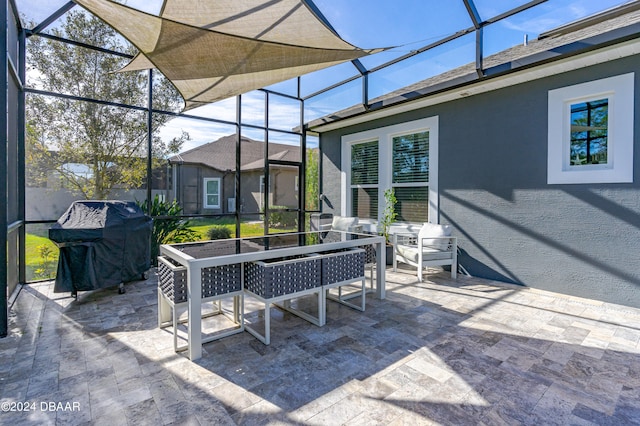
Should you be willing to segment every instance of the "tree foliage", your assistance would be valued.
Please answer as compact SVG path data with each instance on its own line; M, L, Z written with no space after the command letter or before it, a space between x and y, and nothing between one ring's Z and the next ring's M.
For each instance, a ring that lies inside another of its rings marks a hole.
M305 176L306 206L306 210L319 210L319 149L307 149L306 158L306 172Z
M39 172L29 174L29 185L41 185L47 177L43 170L56 171L66 187L89 199L106 199L114 189L140 188L145 181L147 165L148 144L146 111L60 97L30 94L27 100L28 142L28 166ZM148 90L148 72L115 72L128 62L128 58L86 48L35 35L29 38L27 45L27 61L30 86L45 91L142 107L147 106ZM82 11L72 11L61 25L51 31L52 35L119 52L135 54L135 48L125 43L115 31L97 18ZM182 136L166 142L159 137L159 129L172 117L164 114L152 114L152 150L153 166L157 167L168 154L178 152L189 135L183 132ZM153 83L153 106L157 109L175 111L181 107L182 101L174 87L156 71ZM80 174L77 168L83 168L88 171Z
M397 201L394 188L389 188L384 191L385 207L381 219L380 224L381 232L379 228L379 230L384 237L387 243L390 243L390 229L392 225L395 221L397 217L397 213L395 208Z

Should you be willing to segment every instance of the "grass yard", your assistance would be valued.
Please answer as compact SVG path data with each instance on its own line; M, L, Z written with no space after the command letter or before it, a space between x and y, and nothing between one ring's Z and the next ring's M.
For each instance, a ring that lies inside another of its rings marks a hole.
M33 233L27 233L26 238L26 277L27 281L46 279L54 279L56 271L59 251L55 244L46 237L47 233L45 228L41 229L28 230ZM198 235L198 240L204 240L208 239L207 234L208 229L215 225L223 226L229 229L232 237L235 237L235 219L231 217L211 218L195 219L190 221L190 228L196 231ZM263 222L259 221L246 221L241 223L241 236L245 237L256 236L260 236L264 234ZM278 232L295 231L295 229L271 229L270 232Z
M197 232L200 240L208 240L207 233L208 229L215 225L220 226L224 226L230 230L232 239L235 235L235 219L231 217L220 217L222 218L208 219L195 219L190 221L190 228ZM262 221L246 221L241 223L241 229L240 236L245 237L260 236L264 235L264 226ZM287 232L297 232L296 228L293 227L289 229L277 228L270 228L270 233Z
M223 226L229 229L231 233L231 237L235 237L235 231L236 227L234 218L230 217L223 217L219 218L213 218L211 219L207 218L190 220L190 228L197 232L200 240L207 240L207 233L208 229L215 225L219 226ZM264 234L263 222L251 221L247 221L245 222L241 222L241 236L245 237L252 236L260 236Z
M26 250L25 255L26 259L26 277L27 281L54 278L56 272L58 257L58 249L54 243L46 237L34 234L26 234Z

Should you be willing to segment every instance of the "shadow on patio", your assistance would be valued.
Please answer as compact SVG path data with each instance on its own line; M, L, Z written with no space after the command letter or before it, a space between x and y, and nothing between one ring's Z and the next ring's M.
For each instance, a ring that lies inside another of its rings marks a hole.
M204 345L203 358L195 362L173 352L171 334L157 328L155 275L149 281L130 284L124 296L111 289L82 293L75 302L65 294L53 294L50 282L24 287L11 313L11 336L1 340L0 401L37 402L36 411L3 413L3 420L66 424L100 423L125 424L199 423L204 424L519 424L640 424L640 310L461 276L457 281L448 280L448 273L429 274L429 280L419 284L411 274L387 272L387 300L377 300L370 294L364 314L330 302L327 325L321 328L273 308L271 346L264 346L246 332ZM41 401L80 403L79 412L39 410Z

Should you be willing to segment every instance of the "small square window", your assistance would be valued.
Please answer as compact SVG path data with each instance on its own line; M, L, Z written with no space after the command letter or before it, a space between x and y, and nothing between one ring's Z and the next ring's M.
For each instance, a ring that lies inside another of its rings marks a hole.
M633 182L633 121L634 99L634 74L631 73L549 91L548 106L548 175L547 180L549 184L606 183L618 183Z

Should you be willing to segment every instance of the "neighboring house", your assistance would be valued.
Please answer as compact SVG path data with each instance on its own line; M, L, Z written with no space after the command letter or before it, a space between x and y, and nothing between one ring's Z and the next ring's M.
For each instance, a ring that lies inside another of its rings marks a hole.
M265 162L265 143L242 137L241 142L241 198L239 203L236 199L236 135L229 135L169 158L169 162L173 166L174 196L183 208L184 214L216 214L231 213L238 209L243 213L260 213L263 209ZM298 185L299 167L292 165L276 163L280 162L300 163L300 148L292 145L269 143L269 170L269 207L282 206L298 208Z
M307 124L310 131L319 132L323 151L323 211L357 216L375 226L384 207L383 190L395 186L399 208L399 227L426 221L452 225L460 247L459 266L463 273L577 296L640 307L640 144L640 2L634 2L543 34L537 39L484 59L483 68L470 64L371 101L369 107L355 106Z

